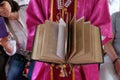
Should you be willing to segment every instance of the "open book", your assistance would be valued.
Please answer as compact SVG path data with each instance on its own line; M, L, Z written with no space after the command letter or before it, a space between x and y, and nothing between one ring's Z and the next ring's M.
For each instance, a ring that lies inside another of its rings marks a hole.
M8 35L6 27L5 22L3 17L0 17L0 38L6 37Z
M70 22L69 20L66 24L61 18L59 21L60 22L54 22L47 20L46 20L44 24L41 24L37 26L36 30L36 34L35 36L33 49L32 54L32 58L33 60L37 60L45 62L49 62L61 64L62 63L79 64L96 63L98 63L103 62L102 47L101 42L101 38L99 28L95 26L91 25L91 23L89 22L84 22L84 18L82 18L76 21L76 20L74 17Z

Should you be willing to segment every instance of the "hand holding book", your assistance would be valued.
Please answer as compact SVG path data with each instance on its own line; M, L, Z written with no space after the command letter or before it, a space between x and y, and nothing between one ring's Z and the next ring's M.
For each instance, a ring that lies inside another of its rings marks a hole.
M9 39L9 35L3 38L0 38L0 46L1 44L4 48L8 43Z

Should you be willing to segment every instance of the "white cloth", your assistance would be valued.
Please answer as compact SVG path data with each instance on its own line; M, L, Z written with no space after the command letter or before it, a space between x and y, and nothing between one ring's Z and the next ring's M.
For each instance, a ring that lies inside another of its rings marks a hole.
M16 41L14 40L10 40L9 43L13 48L13 52L11 53L7 52L7 51L4 47L5 52L6 50L6 54L8 54L10 56L14 55L16 51Z
M26 49L27 39L27 35L26 24L26 20L25 22L26 18L26 14L25 16L26 13L25 13L27 6L23 6L19 8L21 9L18 11L19 17L19 19L17 20L9 20L10 23L12 28L13 28L13 32L14 30L16 37L17 35L18 43L16 39L17 45L17 49L27 50Z
M108 55L105 55L104 58L104 63L100 65L100 80L120 80L115 72L114 67L112 61Z
M25 5L29 3L30 0L13 0L16 1L21 7L21 5Z
M12 46L13 50L11 53L7 52L7 51L4 47L4 49L7 55L8 54L10 56L14 55L16 51L16 42L13 38L13 36L9 29L8 30L8 26L6 24L7 31L8 31L10 35L10 40L9 38L8 44L10 44Z
M109 4L109 8L110 14L111 15L114 13L119 11L120 4L120 0L108 0Z

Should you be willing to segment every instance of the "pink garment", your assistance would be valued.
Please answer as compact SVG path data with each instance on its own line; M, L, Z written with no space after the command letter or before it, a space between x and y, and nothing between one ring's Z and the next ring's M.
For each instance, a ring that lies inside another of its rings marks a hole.
M110 17L108 9L108 5L107 0L77 0L77 19L81 18L83 15L85 19L85 21L91 21L92 24L97 26L100 27L102 36L103 36L110 39L111 37L112 39L112 30ZM52 0L30 0L30 2L28 6L27 13L27 22L28 36L28 40L27 49L30 50L32 49L32 45L34 37L34 36L36 25L44 23L44 21L50 17L50 1ZM76 66L74 67L75 75L75 80L99 80L98 65L99 64L88 64L90 65L86 65ZM41 62L36 62L35 64L34 71L32 76L32 80L50 80L51 76L50 71L50 67L49 65L45 65L45 63ZM53 72L54 80L71 80L71 76L73 75L69 75L68 77L62 78L58 75L60 71L58 69L54 68L53 67ZM106 39L107 41L109 40L107 39Z

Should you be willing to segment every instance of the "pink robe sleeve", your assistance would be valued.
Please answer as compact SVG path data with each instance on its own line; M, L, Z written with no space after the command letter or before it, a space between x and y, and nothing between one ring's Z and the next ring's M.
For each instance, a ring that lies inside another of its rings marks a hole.
M109 11L108 4L107 0L85 0L81 1L83 0L78 0L78 4L77 9L78 7L77 12L77 18L79 18L83 16L85 17L85 21L91 21L92 24L96 26L100 27L101 33L101 35L105 37L105 39L101 42L104 44L109 40L112 38L112 27Z
M93 13L90 18L90 20L92 23L93 24L96 26L100 27L101 32L102 36L104 36L105 37L103 41L102 40L102 44L104 44L109 40L112 38L112 27L111 20L109 12L108 4L107 0L96 0L96 4L95 2L96 6L95 4L92 14Z
M50 8L48 8L50 4L48 3L51 1L47 0L30 0L27 10L27 14L26 12L27 16L26 21L28 33L27 49L27 50L31 50L32 48L33 41L35 33L35 29L38 24L40 24L45 23L43 22L49 18L49 10L48 9Z
M44 23L45 20L49 19L49 9L48 11L49 7L48 9L50 1L51 0L30 0L27 10L27 21L26 19L28 34L27 49L28 50L32 50L33 40L34 40L35 30L37 25L40 24ZM32 80L41 80L38 78L42 78L42 80L49 80L50 78L50 68L49 64L48 66L45 64L41 62L35 62L34 68L32 76Z

